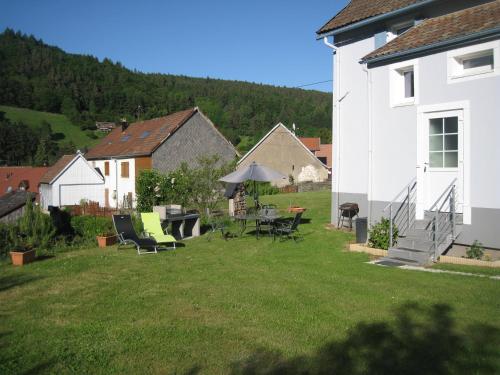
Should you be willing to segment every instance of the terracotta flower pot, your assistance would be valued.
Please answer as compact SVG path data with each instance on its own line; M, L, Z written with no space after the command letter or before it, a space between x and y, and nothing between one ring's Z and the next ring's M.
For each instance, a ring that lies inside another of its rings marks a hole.
M36 253L34 249L26 251L17 251L15 250L10 252L12 263L13 265L17 266L21 266L25 264L30 263L34 261L36 257Z
M110 236L96 236L98 244L99 247L102 248L109 246L110 246L116 243L116 235L112 235Z
M298 207L291 207L287 210L292 213L297 213L306 211L306 208Z

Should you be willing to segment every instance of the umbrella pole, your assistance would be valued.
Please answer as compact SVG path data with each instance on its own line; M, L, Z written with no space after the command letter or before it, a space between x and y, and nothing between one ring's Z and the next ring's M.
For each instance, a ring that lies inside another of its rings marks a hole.
M256 182L254 179L253 183L254 187L253 185L254 191L254 204L257 209L258 207L258 193L256 189Z

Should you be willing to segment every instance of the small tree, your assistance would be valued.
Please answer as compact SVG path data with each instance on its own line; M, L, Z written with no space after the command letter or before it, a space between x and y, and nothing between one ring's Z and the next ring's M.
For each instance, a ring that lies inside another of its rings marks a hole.
M229 163L225 164L221 163L219 156L214 155L209 157L202 157L198 159L199 167L193 171L193 193L194 205L203 213L213 210L223 198L224 186L219 180L223 176L234 170L234 163Z
M26 201L25 210L23 216L19 219L18 224L19 234L25 237L26 243L36 248L44 249L48 249L51 245L55 235L55 228L50 217L42 212L38 205L34 205L30 196Z

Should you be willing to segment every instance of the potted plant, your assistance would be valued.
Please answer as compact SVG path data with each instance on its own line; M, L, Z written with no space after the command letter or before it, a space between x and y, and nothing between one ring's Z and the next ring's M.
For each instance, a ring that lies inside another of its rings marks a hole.
M17 233L12 232L10 236L11 241L13 245L12 249L10 253L12 264L16 266L21 266L25 264L33 262L36 257L36 253L34 248L29 244Z
M116 243L116 235L111 232L105 232L98 234L96 237L98 244L99 247L102 248L113 245Z

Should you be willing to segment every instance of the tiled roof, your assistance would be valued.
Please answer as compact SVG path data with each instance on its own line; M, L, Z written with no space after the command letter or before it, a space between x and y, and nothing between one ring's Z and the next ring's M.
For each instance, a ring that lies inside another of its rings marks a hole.
M43 176L40 181L40 183L44 183L49 184L75 157L75 155L63 155L54 165L50 167L46 173Z
M325 157L327 161L326 165L330 168L332 167L331 158L332 160L332 144L321 144L320 146L320 150L315 153L316 157Z
M25 205L26 202L29 196L34 199L35 195L34 193L22 190L17 190L12 192L5 194L0 197L0 218L5 216L15 210Z
M150 155L156 148L166 140L168 136L184 124L193 115L198 111L197 107L179 112L163 117L134 123L130 124L123 132L121 126L118 126L97 145L89 150L85 155L86 159L95 159L115 157L130 157Z
M395 39L365 56L361 61L368 61L375 58L385 56L389 56L395 53L410 51L416 48L422 47L470 35L500 27L500 0L488 3L434 18L428 19L402 34Z
M317 34L322 34L371 17L386 13L409 6L422 1L423 0L351 0L347 6L338 13L319 30L318 29Z
M310 137L299 137L299 139L309 150L313 152L321 150L320 149L320 138Z
M17 189L22 181L27 180L29 185L27 190L38 193L38 186L42 177L47 171L50 168L46 167L0 167L0 196L4 194L8 191L10 186L12 191Z

